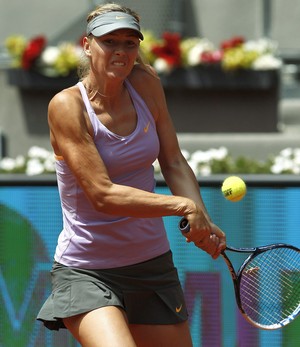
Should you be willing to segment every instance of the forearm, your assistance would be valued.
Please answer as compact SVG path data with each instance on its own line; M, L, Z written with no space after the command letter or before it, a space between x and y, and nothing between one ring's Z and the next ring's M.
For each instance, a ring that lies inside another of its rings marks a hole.
M111 187L104 192L94 194L92 198L92 202L95 208L100 211L105 213L122 216L126 216L143 218L167 216L183 216L192 213L196 211L196 204L190 199L185 197L159 194L153 193L122 185L112 184Z
M209 219L207 211L200 192L200 188L197 180L190 166L186 163L182 163L177 167L173 167L172 170L164 170L164 176L165 180L173 195L183 196L188 198L194 201L202 210Z

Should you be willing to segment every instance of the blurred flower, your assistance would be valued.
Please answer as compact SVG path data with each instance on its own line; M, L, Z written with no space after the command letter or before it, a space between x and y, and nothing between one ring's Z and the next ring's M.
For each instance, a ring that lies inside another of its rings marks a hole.
M253 69L258 70L277 69L281 68L282 64L281 60L278 59L270 54L264 54L256 59L253 63Z
M0 167L1 171L6 172L11 172L15 169L16 165L16 161L15 160L11 158L6 157L2 159L0 163Z
M63 43L58 47L59 49L59 53L56 59L53 63L54 70L56 70L60 75L65 76L69 74L69 72L76 69L79 63L82 52L82 48L80 46L76 46L70 43Z
M205 38L192 37L188 38L181 38L179 34L175 33L164 33L160 39L155 38L155 36L148 31L145 39L141 44L141 49L144 55L159 73L168 73L178 67L187 67L201 65L220 65L224 70L245 69L254 69L258 70L279 69L281 66L281 60L276 57L277 45L274 41L267 39L262 39L247 41L242 36L237 36L221 42L219 47L215 47L213 43Z
M279 154L271 157L263 161L241 156L235 158L231 155L226 147L212 148L206 151L198 150L192 153L182 148L182 154L185 157L196 176L206 176L214 174L300 174L300 148L286 148L279 152ZM36 175L55 172L55 158L53 152L38 146L33 146L28 151L27 156L20 155L15 158L4 158L0 160L0 173L24 173L31 176ZM161 168L157 159L153 164L155 174L161 175Z
M55 46L49 46L47 47L46 47L44 51L43 51L41 55L41 59L45 64L50 66L54 64L58 57L60 53L59 48Z
M151 53L161 61L164 61L165 71L169 71L173 68L180 67L182 64L181 54L180 43L181 38L179 34L167 32L163 34L163 41L154 43L150 49ZM159 67L163 66L161 62ZM155 67L155 61L154 64Z
M20 35L15 35L8 37L5 41L5 46L9 54L11 55L12 59L12 66L16 68L20 68L21 66L23 51L24 53L27 43L27 41L25 37Z
M271 168L271 172L275 174L283 174L287 173L292 174L299 174L300 172L300 148L291 149L293 148L291 148L287 148L283 150L274 158L273 166L272 164Z
M189 163L196 175L201 175L205 176L209 175L214 172L213 171L213 164L216 160L217 161L221 162L226 160L228 156L228 151L225 147L221 147L218 149L210 149L206 151L203 151L199 150L195 152L190 156Z
M234 157L229 153L227 148L223 147L218 148L214 148L204 151L200 150L190 153L186 150L182 150L182 152L196 176L207 176L215 174L300 174L300 148L287 148L281 151L278 155L270 157L263 161L242 156ZM158 161L154 162L155 173L159 175L161 174Z
M0 173L24 173L31 176L46 173L51 173L55 172L55 161L53 152L47 150L43 148L36 146L32 146L28 151L27 156L23 156L19 155L15 159L6 157L0 160Z
M42 36L38 36L29 41L26 46L22 55L22 59L21 64L22 68L26 69L27 70L33 67L33 66L35 62L41 54L46 44L46 39Z
M35 158L33 158L28 160L26 168L26 172L25 173L30 176L42 174L44 172L44 168L42 163L41 163L39 159Z
M168 74L169 73L173 70L174 66L169 63L168 61L163 58L158 58L154 61L153 66L158 73L164 73Z
M210 62L214 59L214 61L219 62L221 58L218 58L213 44L209 40L205 39L191 38L193 39L186 39L182 41L181 47L185 65L188 66L194 66L198 65L203 62L208 62L207 59L209 56L214 57Z
M82 47L81 42L76 43L64 42L61 43L57 46L47 46L47 41L45 37L40 35L35 37L30 40L26 40L23 36L17 35L12 35L5 40L5 46L12 59L12 68L22 68L26 70L32 69L42 74L50 77L65 76L69 75L72 71L76 70L79 63L82 52Z

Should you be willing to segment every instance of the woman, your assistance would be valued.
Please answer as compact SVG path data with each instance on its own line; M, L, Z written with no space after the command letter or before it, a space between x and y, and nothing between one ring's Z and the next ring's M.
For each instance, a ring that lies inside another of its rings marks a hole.
M63 229L58 240L52 272L53 292L40 311L38 318L50 329L67 328L84 347L114 346L123 347L192 346L187 320L187 314L182 291L172 257L161 216L185 216L191 225L190 232L185 235L186 239L216 258L225 246L225 235L209 218L200 195L197 180L181 153L159 79L151 68L142 63L139 54L139 44L143 39L137 14L127 8L114 4L107 4L97 8L88 16L87 35L84 39L84 52L89 62L89 67L78 84L57 94L49 104L49 121L51 142L57 159L56 168L63 215ZM152 163L158 158L165 180L174 195L168 196L154 193L155 184Z

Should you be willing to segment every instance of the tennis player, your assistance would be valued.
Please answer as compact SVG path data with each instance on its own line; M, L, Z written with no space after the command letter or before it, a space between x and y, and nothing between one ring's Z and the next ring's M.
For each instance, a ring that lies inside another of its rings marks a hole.
M139 52L140 43L143 39L138 15L130 9L116 4L106 4L98 7L88 15L86 36L84 42L85 61L81 64L81 78L79 83L58 93L50 102L48 115L51 141L56 157L56 168L63 218L63 228L58 239L52 271L52 293L39 312L38 317L48 329L67 328L83 347L171 347L187 347L192 346L188 323L188 314L163 222L162 216L186 216L191 227L185 238L217 259L225 244L225 235L211 220L205 209L194 174L181 153L160 81L153 69L142 62ZM152 163L158 158L166 182L172 192L170 196L155 193L154 171Z

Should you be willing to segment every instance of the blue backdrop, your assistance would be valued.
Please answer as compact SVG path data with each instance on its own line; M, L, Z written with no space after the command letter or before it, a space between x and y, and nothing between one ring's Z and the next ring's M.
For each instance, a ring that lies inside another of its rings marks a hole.
M0 347L16 346L21 347L69 347L78 345L66 331L52 332L45 329L40 322L35 321L36 314L43 302L50 292L50 277L49 272L58 235L61 229L61 212L57 188L54 182L41 183L31 182L17 183L4 181L0 186L0 327ZM195 347L255 347L295 347L300 345L300 319L278 331L263 331L252 327L242 318L237 309L231 280L225 264L222 259L214 260L191 244L187 244L178 229L179 218L167 216L164 220L176 264L184 290L190 315L190 324ZM247 195L242 201L235 203L225 200L220 193L220 181L205 181L201 189L202 195L208 210L213 219L227 234L227 243L239 247L250 247L278 242L290 243L299 247L300 243L298 227L300 223L300 181L297 185L273 181L261 183L252 180L249 184ZM157 188L158 193L171 194L162 182ZM240 262L239 256L234 256L234 263L238 266Z

